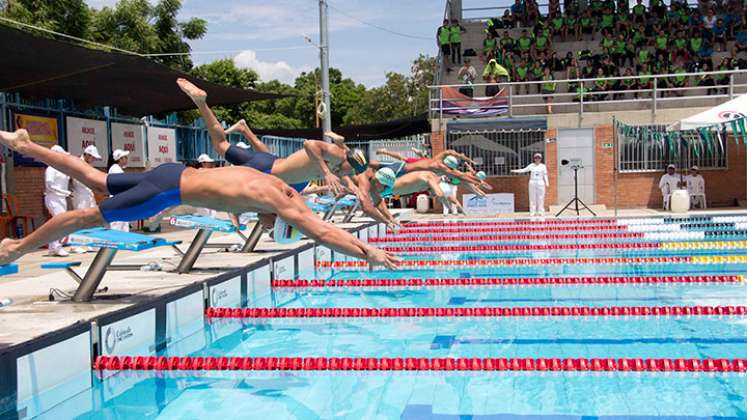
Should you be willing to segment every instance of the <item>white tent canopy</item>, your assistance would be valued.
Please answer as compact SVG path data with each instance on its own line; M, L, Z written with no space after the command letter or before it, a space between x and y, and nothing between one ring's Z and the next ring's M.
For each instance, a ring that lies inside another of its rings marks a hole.
M682 120L678 123L679 129L684 130L694 129L700 127L722 123L747 116L747 94L744 94L729 101L708 110Z

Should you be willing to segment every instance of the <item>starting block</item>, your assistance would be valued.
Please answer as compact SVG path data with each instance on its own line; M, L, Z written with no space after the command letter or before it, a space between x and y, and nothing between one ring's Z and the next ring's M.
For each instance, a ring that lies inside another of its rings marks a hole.
M85 274L81 277L73 268L80 266L81 262L63 262L45 263L41 265L41 269L64 269L80 285L71 299L75 302L86 302L90 301L107 271L132 271L141 269L141 265L112 265L111 263L117 252L121 250L137 252L163 246L175 246L181 241L169 241L164 239L128 232L124 232L101 228L96 228L78 231L69 236L68 244L74 246L83 246L100 248Z
M257 222L248 237L241 232L247 227L243 224L238 228L229 221L206 216L192 215L184 215L170 217L170 225L187 229L197 229L198 231L187 251L183 251L175 245L173 247L183 257L176 271L181 274L191 271L197 259L204 248L225 248L230 247L234 244L206 244L213 232L236 233L241 236L244 242L241 248L240 252L245 253L253 251L258 243L263 231L261 224Z
M350 221L355 213L358 209L360 204L354 195L347 195L339 199L332 197L319 197L313 200L308 200L307 204L313 211L322 212L324 213L323 220L328 222L338 210L347 210L341 222L346 223Z
M9 264L0 266L0 276L13 274L18 273L18 268L17 264L13 263Z

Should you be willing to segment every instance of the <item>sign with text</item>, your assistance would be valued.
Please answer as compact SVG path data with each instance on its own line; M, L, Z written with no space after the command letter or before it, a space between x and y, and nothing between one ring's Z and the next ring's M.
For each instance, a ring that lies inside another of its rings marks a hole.
M120 149L131 152L128 156L128 167L146 167L145 154L145 145L143 133L143 126L135 124L111 123L112 137L112 150Z
M173 129L154 127L148 127L148 160L151 167L155 167L165 163L172 163L176 162L176 131Z
M71 155L78 156L82 155L84 149L90 145L95 145L103 159L95 161L91 165L102 168L107 168L109 150L108 143L106 121L95 120L72 117L66 117L66 127L68 151Z
M30 136L31 140L45 147L50 148L59 143L58 119L54 118L16 113L13 117L15 125L15 129L26 129ZM14 153L14 161L15 165L24 166L44 166L44 164L29 157Z
M473 194L463 194L463 207L467 213L513 213L515 208L514 203L514 194L508 193L497 193L493 194L488 194L484 197L479 197Z

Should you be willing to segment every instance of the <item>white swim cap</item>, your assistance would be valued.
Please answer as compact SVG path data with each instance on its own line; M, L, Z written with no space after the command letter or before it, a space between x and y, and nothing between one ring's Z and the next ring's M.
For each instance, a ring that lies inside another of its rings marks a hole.
M487 177L486 173L483 171L478 171L476 174L476 175L479 179L484 181Z
M382 193L382 195L391 194L393 188L396 181L396 176L393 170L389 168L383 168L376 171L375 176L376 180L383 185L385 189Z
M448 156L444 158L443 163L448 167L451 169L456 169L459 165L459 160L453 156Z
M301 239L301 233L294 227L288 224L283 220L279 217L276 217L274 225L273 238L276 243L283 244L293 244Z

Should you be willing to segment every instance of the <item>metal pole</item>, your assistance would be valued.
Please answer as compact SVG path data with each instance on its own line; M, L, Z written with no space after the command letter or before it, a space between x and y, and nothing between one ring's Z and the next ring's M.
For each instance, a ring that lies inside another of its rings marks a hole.
M322 102L325 108L325 113L322 120L322 127L324 132L331 131L331 114L329 76L329 59L328 16L328 6L326 0L319 0L320 30L320 49L322 96Z
M581 88L579 104L580 104L579 110L578 123L578 128L582 128L582 123L584 106L585 88L584 82L581 82Z
M658 82L657 84L658 78L654 77L653 83L652 98L652 123L656 122L655 121L655 117L657 105L657 88Z
M613 117L613 170L614 178L613 182L614 198L614 217L618 216L618 176L618 141L616 121L616 117L614 115Z
M210 237L212 232L205 229L200 229L196 235L187 251L185 252L183 257L176 270L177 273L182 274L189 273L192 269L197 259Z
M100 248L82 281L72 298L72 302L86 302L90 301L103 278L110 264L118 250L111 248Z
M264 230L260 222L256 222L256 223L244 245L241 250L242 254L243 253L253 252L260 239Z
M729 78L729 98L730 100L733 99L734 95L734 73L730 73Z
M508 100L508 113L509 118L513 118L513 85L509 85Z

